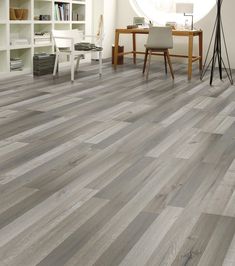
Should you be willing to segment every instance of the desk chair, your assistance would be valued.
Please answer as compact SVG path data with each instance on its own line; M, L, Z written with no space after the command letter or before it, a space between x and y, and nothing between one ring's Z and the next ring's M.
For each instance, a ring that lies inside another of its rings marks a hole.
M56 58L54 67L53 76L57 75L56 74L57 67L59 62L59 56L63 54L68 56L70 57L71 69L71 79L72 83L74 80L75 60L77 60L76 65L76 72L78 69L80 60L84 55L85 54L90 53L95 51L93 50L75 50L75 44L80 43L84 40L84 37L97 38L97 36L90 35L88 36L84 36L82 31L76 30L78 29L74 29L72 30L53 30L52 33L56 48ZM101 77L102 73L102 38L101 36L99 40L99 44L100 48L98 52L99 54L99 74Z
M151 60L151 57L154 52L159 52L163 53L164 57L165 65L165 71L167 74L167 60L168 62L172 78L173 79L174 79L174 75L172 66L169 54L169 49L173 48L173 44L172 29L169 27L151 27L149 30L149 36L148 34L147 44L145 45L146 49L144 62L143 73L144 74L146 69L146 65L148 56L149 55L148 69L147 72L146 79L148 79Z

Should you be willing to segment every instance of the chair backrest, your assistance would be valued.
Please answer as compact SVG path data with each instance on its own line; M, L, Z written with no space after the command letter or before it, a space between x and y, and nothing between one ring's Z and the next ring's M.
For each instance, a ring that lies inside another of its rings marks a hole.
M52 32L53 38L55 42L56 47L57 49L62 48L71 48L71 39L73 39L73 44L81 42L83 39L83 31L79 31L78 29L74 29L72 30L53 30ZM60 38L61 37L63 38ZM66 39L67 38L69 39Z
M152 27L149 29L149 33L146 46L150 48L161 49L168 49L173 48L173 43L172 28L170 27Z

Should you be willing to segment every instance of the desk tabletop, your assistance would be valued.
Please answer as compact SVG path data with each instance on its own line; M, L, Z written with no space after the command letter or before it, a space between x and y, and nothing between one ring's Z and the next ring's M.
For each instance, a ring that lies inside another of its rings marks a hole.
M123 28L119 28L115 30L117 31L115 32L120 33L127 34L131 33L144 34L148 34L149 32L149 28L142 28L144 29L138 28L129 29ZM196 36L202 34L202 30L187 30L181 29L183 30L172 30L172 34L176 36L187 36L191 35Z

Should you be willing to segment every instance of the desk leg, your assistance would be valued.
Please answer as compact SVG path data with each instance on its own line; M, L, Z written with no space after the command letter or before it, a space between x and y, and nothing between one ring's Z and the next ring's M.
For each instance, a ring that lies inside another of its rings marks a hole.
M133 63L136 64L136 34L134 33L132 34L133 44Z
M115 34L115 39L114 54L114 69L116 69L118 61L118 52L119 38L119 33L116 29Z
M200 71L202 71L203 65L203 32L200 32L199 37L199 57L200 55L199 63L199 67Z
M193 37L194 39L193 35L190 34L189 36L188 51L188 80L191 80L192 74L192 65L193 61L192 63L193 49Z

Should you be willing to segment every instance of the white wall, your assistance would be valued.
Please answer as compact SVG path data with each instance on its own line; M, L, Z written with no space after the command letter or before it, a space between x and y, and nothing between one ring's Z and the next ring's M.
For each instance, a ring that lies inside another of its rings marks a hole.
M235 0L225 0L222 7L223 13L223 24L225 32L231 67L235 69L235 26ZM131 6L128 0L117 0L117 13L116 28L124 28L131 23L132 25L133 17L137 15ZM195 24L195 27L203 29L204 34L204 53L206 53L209 43L216 16L216 9L214 8L206 17L199 22ZM174 39L174 52L181 52L185 53L187 48L187 44L185 39L184 41L182 37L178 37ZM127 35L127 36L122 35L120 39L120 44L124 45L126 51L131 49L132 40L131 42L131 36ZM137 36L137 47L139 50L143 49L143 44L144 46L146 40L146 36L139 35L141 36ZM195 43L195 49L197 52L198 46L196 40ZM224 56L225 59L225 53Z
M114 37L116 25L117 13L117 1L115 0L93 0L93 33L96 34L98 27L99 17L102 13L104 20L104 32L105 36L103 45L104 49L103 54L103 58L110 58L111 56L111 51L112 45L114 41Z
M112 49L112 47L111 47L114 42L115 30L116 26L117 14L117 2L120 0L104 0L104 32L105 36L104 47L104 58L106 58L111 57Z

